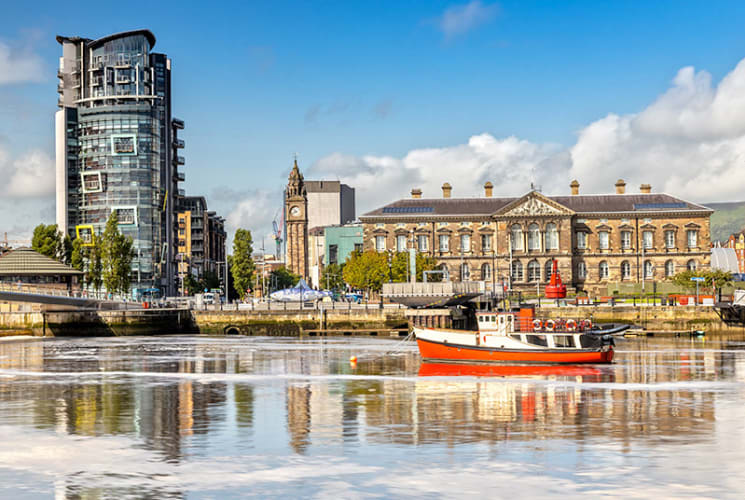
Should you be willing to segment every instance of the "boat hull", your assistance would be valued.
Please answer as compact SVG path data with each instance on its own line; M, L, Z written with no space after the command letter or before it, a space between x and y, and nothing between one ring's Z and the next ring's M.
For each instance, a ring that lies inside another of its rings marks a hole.
M440 342L417 338L417 342L421 356L424 360L472 363L502 363L506 362L521 363L546 363L550 364L559 363L573 364L596 363L611 363L614 355L613 349L610 345L595 349L505 349L483 346L473 346Z

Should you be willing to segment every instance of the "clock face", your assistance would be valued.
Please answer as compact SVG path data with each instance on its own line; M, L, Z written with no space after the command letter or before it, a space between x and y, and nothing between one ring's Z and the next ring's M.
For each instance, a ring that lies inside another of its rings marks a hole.
M290 214L293 216L298 216L300 213L300 208L297 206L293 206L290 211Z

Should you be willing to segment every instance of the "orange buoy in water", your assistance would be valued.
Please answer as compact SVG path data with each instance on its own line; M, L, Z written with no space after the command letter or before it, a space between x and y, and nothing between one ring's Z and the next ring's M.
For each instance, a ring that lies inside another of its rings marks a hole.
M349 359L350 363L356 363L357 361L357 357L355 356L351 356Z

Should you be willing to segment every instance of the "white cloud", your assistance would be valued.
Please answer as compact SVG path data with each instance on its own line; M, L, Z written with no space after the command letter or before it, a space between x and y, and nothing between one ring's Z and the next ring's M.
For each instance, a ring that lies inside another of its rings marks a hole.
M480 134L470 138L467 143L448 147L411 150L404 158L373 156L356 157L335 153L323 158L313 165L305 177L338 179L356 188L357 211L358 215L399 198L408 196L412 188L422 188L424 197L441 197L441 187L444 182L449 182L453 188L453 197L483 196L483 183L490 180L495 186L495 195L513 195L527 191L534 180L539 184L549 182L554 175L566 175L569 167L567 154L555 145L541 145L511 137L498 139L489 134Z
M54 160L45 152L38 150L31 151L12 161L9 154L0 147L0 175L6 182L0 184L0 194L9 198L43 198L53 195L55 191L55 179Z
M632 189L636 189L640 183L651 183L654 191L662 191L696 201L738 200L743 198L742 187L745 183L745 73L745 59L717 84L713 87L711 75L704 71L696 72L690 67L682 68L673 79L671 87L640 113L621 116L611 114L590 124L580 132L577 142L571 149L571 176L578 178L585 191L608 192L618 177L633 182Z
M27 49L23 49L17 50L0 41L0 85L28 82L38 82L43 80L45 75L42 59L36 54Z
M444 35L447 40L463 34L489 21L495 17L499 9L497 4L484 5L480 0L474 0L466 4L454 6L448 8L437 21L437 25Z
M253 190L244 193L236 202L226 218L226 229L230 239L228 243L232 246L232 237L236 229L241 228L252 230L253 243L254 252L260 252L263 239L266 253L274 253L276 248L272 233L272 222L277 212L282 206L282 191Z

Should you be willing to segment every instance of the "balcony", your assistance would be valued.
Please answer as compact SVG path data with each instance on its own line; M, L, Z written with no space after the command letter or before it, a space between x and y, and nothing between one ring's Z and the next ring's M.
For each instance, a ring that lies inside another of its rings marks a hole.
M183 189L178 189L177 193L178 197L184 198L186 195L185 190Z
M175 148L179 149L183 149L185 146L185 141L182 139L174 139L173 146Z
M173 161L174 165L178 165L182 166L185 165L185 158L182 156L175 156L173 159Z
M177 182L184 182L185 180L185 173L183 172L176 172L175 174L175 178Z
M175 129L184 129L185 124L183 120L177 118L173 118L172 121L172 127Z

